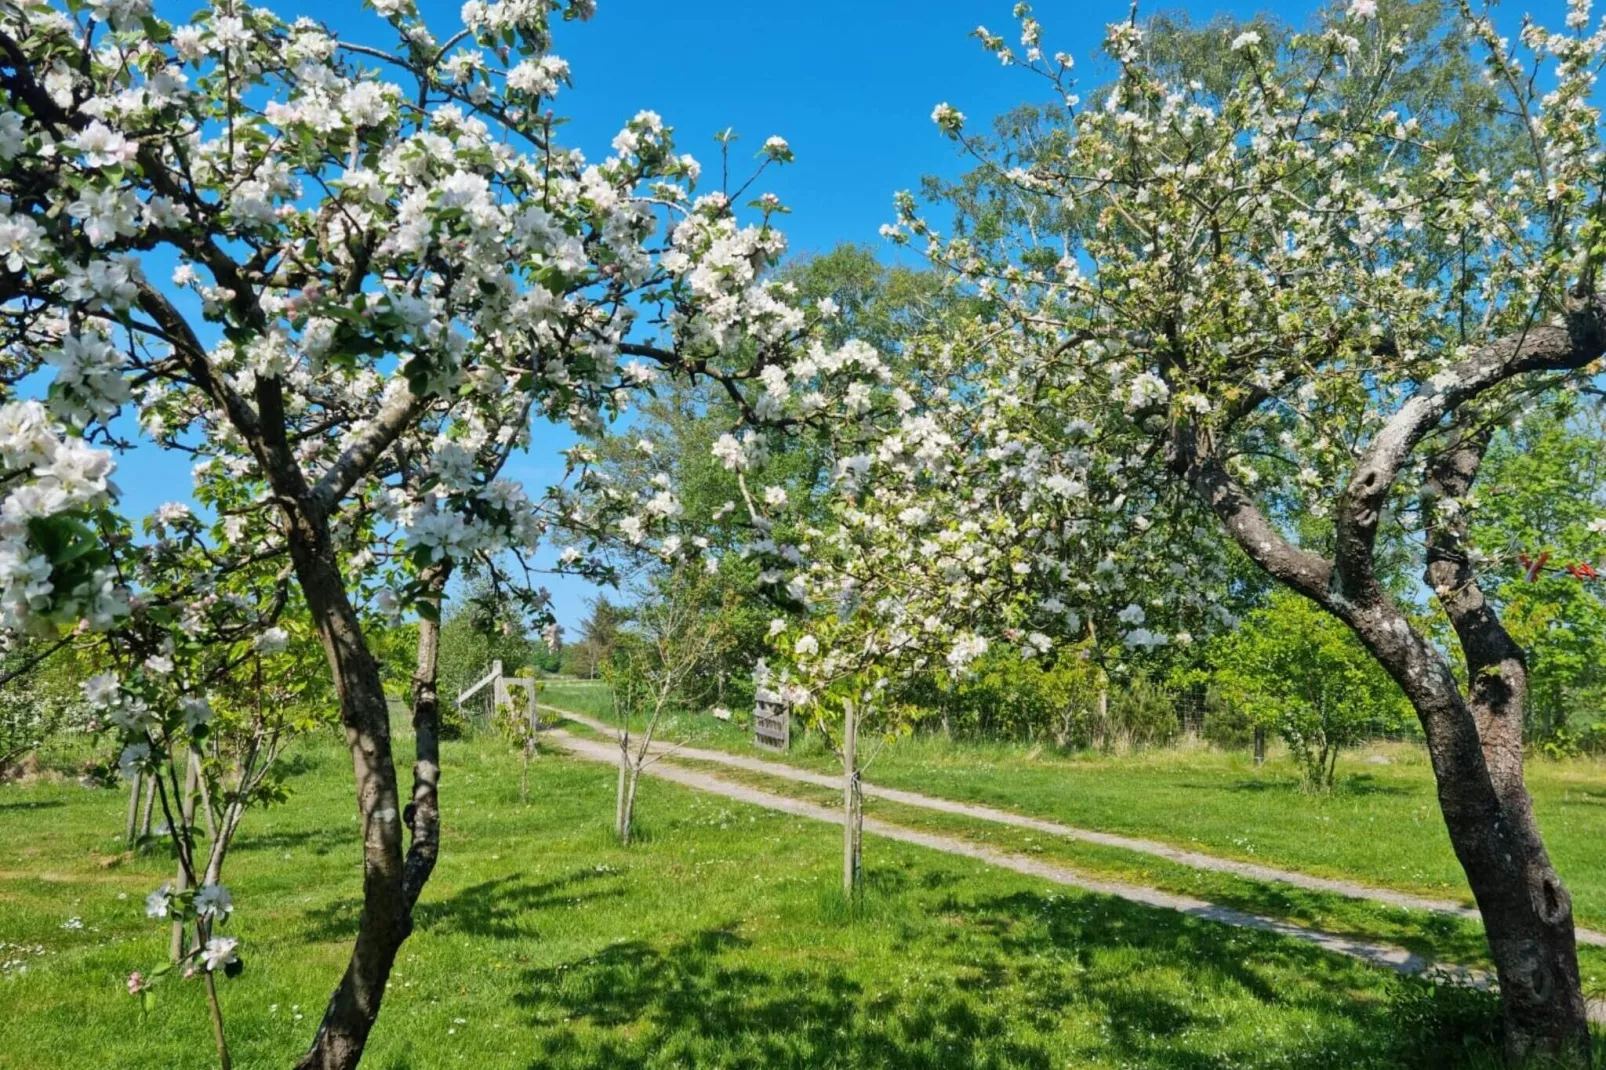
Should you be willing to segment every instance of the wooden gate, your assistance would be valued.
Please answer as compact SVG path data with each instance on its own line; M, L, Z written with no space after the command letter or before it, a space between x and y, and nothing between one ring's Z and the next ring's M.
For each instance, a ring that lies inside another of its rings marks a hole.
M496 710L506 707L511 711L515 708L511 688L523 687L526 693L525 712L528 730L532 735L540 729L537 695L538 689L537 681L532 677L508 677L503 675L503 663L499 660L495 660L489 673L479 681L459 693L455 704L461 709L467 700L479 692L487 685L491 686L492 709L494 718Z

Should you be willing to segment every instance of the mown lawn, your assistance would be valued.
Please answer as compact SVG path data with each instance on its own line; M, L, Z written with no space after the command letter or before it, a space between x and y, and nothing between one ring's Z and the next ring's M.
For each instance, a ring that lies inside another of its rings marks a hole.
M529 805L518 803L518 759L494 738L447 745L444 856L419 912L365 1065L388 1068L499 1067L1312 1067L1490 1065L1491 997L1406 981L1294 942L1081 894L909 846L874 841L871 891L857 912L846 912L836 892L839 837L831 828L647 781L639 807L645 841L626 851L609 842L613 771L546 754L537 762ZM49 783L0 787L0 961L23 960L0 971L0 1067L205 1067L212 1064L202 994L194 982L168 982L147 1018L122 988L127 974L160 961L166 930L142 917L142 896L170 875L165 861L121 854L122 793ZM290 804L249 818L229 872L246 972L223 988L238 1067L285 1067L305 1045L344 962L357 911L358 850L348 762L335 744L302 747Z
M1258 769L1249 756L1200 747L1108 756L1089 754L1066 755L1027 746L949 742L929 734L887 743L864 772L870 782L980 803L1089 828L1148 837L1227 856L1472 902L1445 831L1424 750L1409 744L1384 745L1345 755L1338 764L1340 785L1330 797L1302 792L1295 766L1279 754ZM1579 924L1606 927L1606 764L1589 760L1561 762L1531 760L1526 773L1547 846L1572 895ZM662 739L763 755L740 730L706 715L683 714L662 728ZM594 715L607 709L607 690L593 684L555 684L544 701ZM824 772L841 768L815 740L794 732L794 751L783 760Z

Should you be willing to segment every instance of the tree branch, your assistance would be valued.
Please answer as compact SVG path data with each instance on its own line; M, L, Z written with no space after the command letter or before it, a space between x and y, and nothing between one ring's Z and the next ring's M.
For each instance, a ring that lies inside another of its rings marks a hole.
M1419 501L1427 538L1425 580L1435 593L1458 638L1467 670L1467 703L1474 718L1489 770L1501 791L1521 784L1523 701L1528 681L1525 653L1512 637L1481 589L1464 546L1468 523L1463 509L1443 509L1444 504L1466 498L1475 480L1492 436L1491 429L1471 420L1456 429L1451 445L1429 462Z
M1386 499L1418 443L1460 405L1517 376L1531 372L1581 369L1600 359L1606 348L1606 327L1601 316L1606 297L1595 295L1572 303L1562 325L1537 325L1487 344L1465 360L1438 373L1416 391L1387 422L1365 451L1339 501L1336 516L1335 594L1358 603L1374 599L1379 593L1373 558L1377 528Z
M356 435L354 440L318 481L310 496L311 505L322 515L327 515L390 447L413 423L415 418L427 406L427 400L414 394L410 389L404 389L388 400L373 420Z

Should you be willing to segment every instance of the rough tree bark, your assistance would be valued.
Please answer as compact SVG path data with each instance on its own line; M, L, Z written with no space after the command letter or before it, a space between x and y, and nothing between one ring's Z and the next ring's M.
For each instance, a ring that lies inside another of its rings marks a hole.
M440 774L438 669L441 605L445 588L452 571L451 562L441 562L428 567L421 576L427 592L421 602L432 608L432 619L421 615L413 687L413 719L415 746L412 799L403 816L412 834L404 868L404 890L410 910L414 906L436 863L439 846L439 817L438 790Z
M355 766L360 811L364 821L364 904L353 954L311 1046L297 1066L298 1070L348 1070L358 1064L379 1008L395 957L412 928L412 911L438 857L439 712L437 679L439 623L421 616L414 688L415 763L412 799L403 818L411 829L411 845L403 860L397 809L397 780L391 757L388 715L377 664L367 648L341 584L323 583L324 567L314 560L309 571L317 581L317 606L307 576L301 579L329 657ZM451 570L443 563L432 566L421 576L438 619L442 595Z
M1465 660L1467 690L1452 689L1446 697L1457 705L1455 723L1475 727L1484 777L1497 809L1491 814L1481 791L1471 798L1442 799L1456 851L1470 877L1496 960L1508 964L1500 986L1506 1019L1517 1026L1508 1037L1509 1054L1515 1059L1575 1048L1587 1050L1586 1006L1581 992L1570 897L1548 858L1523 779L1523 720L1527 682L1526 658L1482 593L1464 547L1465 514L1455 510L1447 520L1429 523L1425 577L1453 626ZM1447 448L1430 462L1422 494L1423 517L1436 518L1438 501L1464 498L1472 487L1488 444L1488 432L1457 433ZM1453 742L1438 747L1430 741L1436 767L1462 759Z
M1455 631L1471 684L1464 695L1449 662L1414 626L1383 587L1375 573L1375 538L1389 496L1420 443L1485 392L1526 373L1584 369L1606 352L1600 298L1574 300L1562 325L1537 325L1485 346L1418 389L1387 421L1362 454L1335 510L1335 554L1331 560L1287 541L1226 469L1217 439L1266 399L1253 394L1216 430L1180 421L1171 428L1168 461L1257 566L1347 623L1410 699L1424 731L1445 824L1483 918L1500 989L1507 1056L1515 1063L1537 1057L1588 1066L1591 1044L1579 977L1570 897L1548 859L1523 781L1521 732L1526 673L1523 655L1483 596L1461 546L1462 529L1433 519L1438 498L1463 496L1472 485L1487 439L1471 434L1452 435L1448 446L1429 461L1424 487L1428 535L1426 573Z
M388 711L378 664L370 651L339 571L325 522L301 509L289 509L291 554L304 596L328 659L343 726L352 757L363 836L363 904L353 951L345 972L328 1005L310 1049L297 1064L298 1070L349 1070L357 1065L378 1012L395 956L411 929L411 909L405 892L400 807L390 737Z

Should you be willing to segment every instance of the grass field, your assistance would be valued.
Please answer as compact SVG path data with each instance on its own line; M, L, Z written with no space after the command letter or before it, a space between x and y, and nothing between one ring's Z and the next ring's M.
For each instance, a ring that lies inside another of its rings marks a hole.
M1389 743L1345 755L1339 762L1339 786L1330 797L1301 791L1295 766L1279 754L1257 769L1249 756L1202 748L1163 750L1111 757L1094 754L1062 755L1027 746L950 742L926 734L889 743L864 772L871 782L964 801L982 803L1084 827L1153 838L1221 855L1471 902L1439 812L1431 771L1420 746ZM1579 924L1606 929L1606 765L1594 760L1559 761L1531 760L1527 776L1548 848L1573 897ZM659 732L668 741L688 740L700 746L756 753L745 732L705 715L682 715ZM607 689L588 684L554 684L547 691L548 703L590 713L607 710ZM783 760L820 771L839 771L840 765L818 743L794 734L794 750Z
M1291 941L1072 892L917 848L876 840L866 901L850 914L836 893L839 835L827 826L728 803L651 780L641 787L642 844L623 851L610 841L613 771L545 754L534 767L530 804L518 803L518 760L502 742L483 738L446 745L444 856L423 900L365 1065L384 1068L621 1067L1325 1067L1494 1065L1486 1044L1495 1015L1490 996L1406 981ZM124 795L65 783L0 786L0 1000L0 1068L211 1066L202 992L194 983L168 982L146 1018L122 989L126 974L161 961L166 931L142 917L142 896L170 875L167 862L119 852ZM358 904L358 848L347 758L332 740L299 749L291 803L248 818L229 872L246 971L222 990L239 1067L284 1067L306 1044L347 953Z

